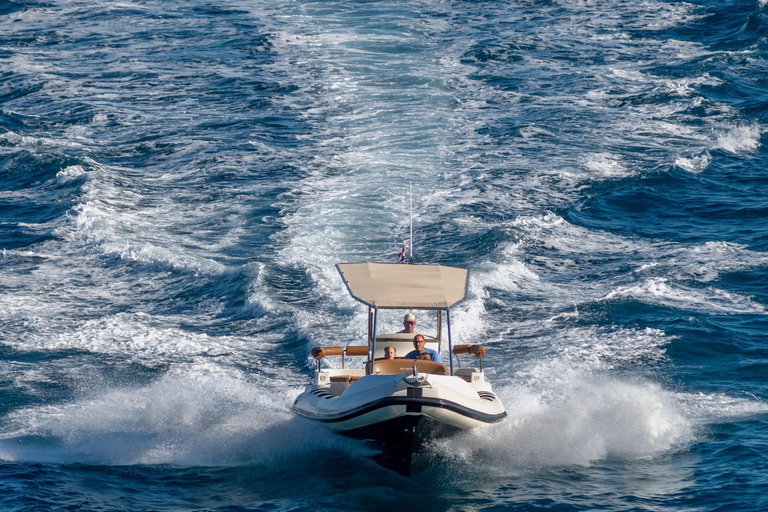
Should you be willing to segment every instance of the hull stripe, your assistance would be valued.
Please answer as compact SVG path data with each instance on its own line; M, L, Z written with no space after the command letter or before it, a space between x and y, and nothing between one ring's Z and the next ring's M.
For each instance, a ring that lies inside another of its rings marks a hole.
M306 418L326 423L335 423L347 421L382 408L400 405L406 405L406 412L410 412L413 407L415 412L421 412L422 407L426 406L436 408L442 408L477 421L485 423L495 423L503 420L507 415L506 411L499 414L490 414L481 412L444 399L416 397L386 397L362 406L339 413L321 414L313 414L294 407L293 410Z

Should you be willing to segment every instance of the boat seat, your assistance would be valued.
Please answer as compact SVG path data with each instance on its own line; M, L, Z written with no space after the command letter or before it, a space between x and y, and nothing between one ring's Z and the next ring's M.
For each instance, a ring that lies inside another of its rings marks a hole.
M412 373L415 364L420 373L425 373L439 375L449 375L449 369L443 364L427 360L419 360L396 358L398 359L390 359L378 360L374 362L373 374L389 374ZM366 371L369 367L369 364L366 364Z
M362 370L353 370L353 372L360 372L358 373L344 373L336 375L330 375L329 379L331 383L350 384L357 381L365 375Z

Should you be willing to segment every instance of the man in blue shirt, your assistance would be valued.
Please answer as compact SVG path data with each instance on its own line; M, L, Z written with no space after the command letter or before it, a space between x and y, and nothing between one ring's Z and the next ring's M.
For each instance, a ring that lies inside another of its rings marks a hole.
M443 362L439 354L435 350L426 348L426 341L423 335L417 334L413 340L414 350L405 355L405 359L419 359L421 354L428 354L432 361L443 364Z

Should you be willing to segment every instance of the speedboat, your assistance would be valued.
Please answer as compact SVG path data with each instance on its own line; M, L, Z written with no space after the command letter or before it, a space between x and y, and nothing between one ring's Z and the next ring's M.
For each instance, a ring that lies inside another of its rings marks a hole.
M343 435L373 441L382 452L375 461L406 476L419 471L427 459L424 448L431 440L504 421L507 412L486 378L481 365L487 351L480 345L452 345L449 309L465 299L469 276L468 269L439 265L369 263L340 263L336 266L351 296L368 307L368 343L316 347L311 350L316 363L313 380L296 399L292 408L300 416L318 422ZM449 365L427 359L385 358L384 347L394 347L398 355L405 355L413 349L414 333L377 333L380 310L428 311L435 315L436 331L434 335L424 335L427 348L443 353L443 320L445 316ZM463 354L473 356L477 366L462 367L458 357ZM332 355L341 357L341 368L332 368L326 363ZM360 360L359 368L351 368L350 357Z

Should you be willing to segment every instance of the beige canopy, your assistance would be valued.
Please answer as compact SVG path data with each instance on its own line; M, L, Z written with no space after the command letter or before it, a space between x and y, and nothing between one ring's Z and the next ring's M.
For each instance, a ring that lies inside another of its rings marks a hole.
M337 267L352 296L368 306L381 309L418 309L445 310L464 299L468 282L468 269L437 265L415 265L392 263L338 263Z

